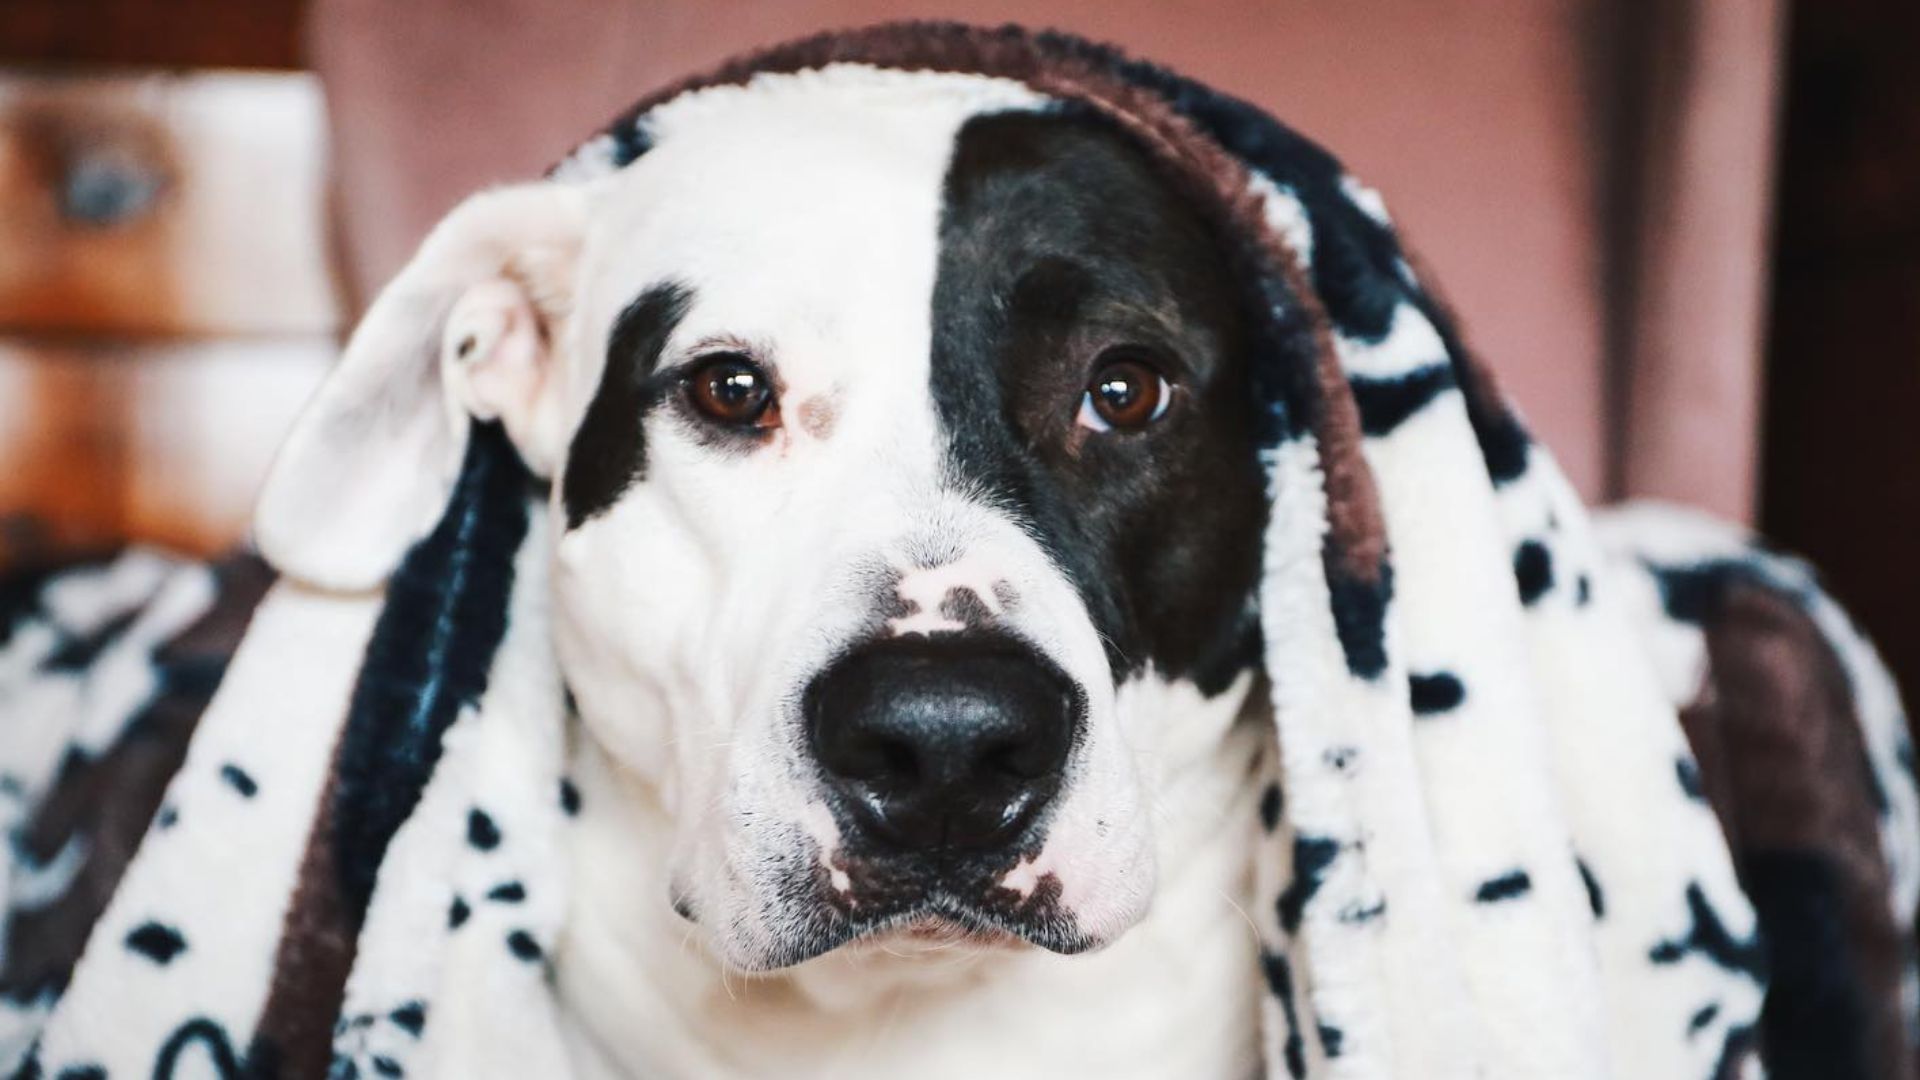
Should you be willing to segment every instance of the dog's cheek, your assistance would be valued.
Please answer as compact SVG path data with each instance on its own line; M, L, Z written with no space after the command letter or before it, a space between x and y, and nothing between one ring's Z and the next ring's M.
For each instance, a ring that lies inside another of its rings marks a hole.
M623 506L558 538L553 577L555 647L565 679L591 735L624 767L671 799L681 741L673 728L695 713L701 703L680 661L683 643L694 635L681 613L695 589L688 583L697 570L668 570L658 542L648 543L638 507Z
M1057 888L1058 913L1068 918L1092 948L1110 944L1144 917L1155 890L1157 868L1151 818L1152 793L1143 787L1137 765L1119 732L1110 702L1095 704L1069 767L1064 789L1048 819L1038 851L1024 856L1003 880L1003 885L1025 895L1040 882Z

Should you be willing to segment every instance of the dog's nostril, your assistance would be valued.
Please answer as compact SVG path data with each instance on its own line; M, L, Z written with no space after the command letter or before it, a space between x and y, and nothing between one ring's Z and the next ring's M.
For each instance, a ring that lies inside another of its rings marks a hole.
M1031 652L996 642L955 644L895 639L843 657L814 681L804 702L813 752L832 786L840 791L866 831L895 846L918 850L946 846L978 848L1002 843L1018 833L1055 792L1071 741L1077 698L1065 676Z

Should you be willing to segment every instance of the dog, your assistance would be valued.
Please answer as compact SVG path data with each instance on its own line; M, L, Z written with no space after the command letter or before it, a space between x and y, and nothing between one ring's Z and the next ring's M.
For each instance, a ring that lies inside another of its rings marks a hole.
M1122 136L1070 113L1021 111L977 116L979 90L959 80L941 104L912 107L858 86L661 112L655 150L618 175L584 186L544 183L483 193L451 214L370 312L359 334L398 351L439 348L449 393L477 418L497 420L556 502L552 600L558 658L586 730L575 908L553 962L582 1052L605 1075L1247 1075L1258 1061L1246 860L1255 813L1257 625L1251 604L1264 514L1238 302L1226 260L1195 208ZM401 539L326 520L325 477L287 484L310 510L262 505L262 545L377 565ZM348 431L322 456L360 489L392 482L391 441Z
M366 593L448 507L473 419L502 432L552 511L534 534L555 658L578 721L564 785L570 908L557 941L508 940L516 956L547 961L572 1064L580 1076L1252 1076L1262 1071L1262 1009L1294 1007L1256 931L1253 854L1282 818L1257 592L1268 516L1244 287L1214 225L1136 140L1083 110L1048 103L1018 83L916 73L911 81L826 69L762 95L748 82L669 100L648 113L649 149L608 174L497 188L456 207L368 312L344 361L290 441L260 509L259 544L307 588ZM1715 598L1755 584L1746 564L1667 570L1631 559L1617 585L1685 651L1716 649ZM1654 943L1645 963L1671 965L1695 952L1745 971L1759 946L1731 939L1696 881L1685 894L1694 931ZM1713 736L1676 765L1679 788L1726 819L1747 779ZM1463 684L1444 673L1412 680L1416 715L1458 706ZM1523 603L1552 583L1546 547L1530 540L1513 567ZM1705 662L1689 655L1662 676L1675 706L1693 702ZM1482 884L1477 902L1501 905L1535 888L1520 871ZM1688 734L1743 721L1702 693ZM1818 915L1785 911L1767 931L1814 941ZM1874 810L1855 792L1849 805L1848 845L1871 833ZM1769 591L1756 602L1781 627L1809 617ZM1604 917L1605 887L1575 858L1595 921ZM489 1033L453 1031L436 1010L435 1037L480 1047ZM257 781L228 762L219 781L250 800ZM417 1038L426 1014L416 1001L388 1018ZM1313 1031L1325 1058L1338 1056L1339 1028ZM1746 1052L1746 1033L1728 1031L1722 1061ZM126 939L147 957L184 943ZM1304 1074L1297 1029L1281 1059ZM483 816L471 844L498 844Z

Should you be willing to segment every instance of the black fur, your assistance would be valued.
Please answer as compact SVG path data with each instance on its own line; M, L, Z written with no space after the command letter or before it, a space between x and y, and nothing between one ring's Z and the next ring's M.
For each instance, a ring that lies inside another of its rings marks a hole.
M668 387L656 377L660 355L671 332L685 314L692 301L691 289L668 281L646 289L617 316L609 336L606 360L600 383L571 442L562 480L562 496L569 528L576 528L609 507L645 473L644 416L663 396Z
M993 115L973 120L959 134L947 179L933 307L932 395L948 445L949 472L990 492L1029 524L1076 586L1107 646L1116 682L1150 665L1171 678L1205 673L1216 690L1257 658L1257 627L1246 611L1259 566L1264 500L1253 445L1257 420L1246 399L1247 334L1239 293L1211 229L1129 141L1083 113ZM1095 434L1074 425L1079 403L1105 349L1135 347L1158 359L1177 396L1165 418L1142 431Z

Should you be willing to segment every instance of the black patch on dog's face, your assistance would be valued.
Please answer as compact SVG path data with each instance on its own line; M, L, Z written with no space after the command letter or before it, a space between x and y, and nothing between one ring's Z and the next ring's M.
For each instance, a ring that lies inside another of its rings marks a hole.
M932 395L946 437L949 478L979 487L1023 519L1075 584L1105 642L1116 682L1150 664L1168 677L1191 677L1215 693L1257 654L1258 627L1247 601L1257 575L1264 508L1245 370L1248 332L1224 253L1197 212L1133 145L1089 115L1002 114L970 121L959 134L947 179L933 305ZM1142 430L1098 433L1075 423L1082 395L1107 349L1135 347L1156 359L1176 395L1165 416Z
M690 288L668 281L645 290L616 317L609 338L606 362L598 388L571 443L561 489L570 529L612 506L621 494L643 476L645 469L644 414L657 400L662 389L654 377L665 343L693 301Z

